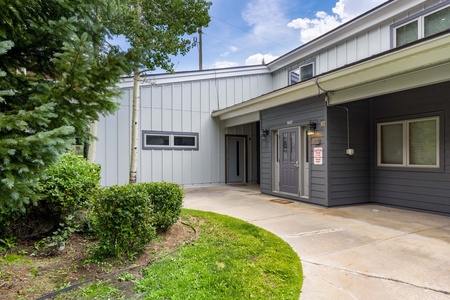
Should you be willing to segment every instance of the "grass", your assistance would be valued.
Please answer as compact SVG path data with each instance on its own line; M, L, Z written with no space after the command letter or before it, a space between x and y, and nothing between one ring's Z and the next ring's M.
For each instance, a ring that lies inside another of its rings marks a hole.
M190 299L200 300L205 299L299 299L303 276L299 258L288 244L273 234L260 228L237 219L213 213L183 209L181 219L197 229L198 235L193 243L176 244L165 251L159 251L151 260L152 264L142 270L127 271L100 277L73 290L59 294L56 299L181 299L185 300ZM22 290L18 290L15 299L31 299L25 295L33 294L27 289L38 289L47 286L52 286L57 290L71 285L64 276L58 276L60 269L56 268L54 272L44 274L44 261L39 260L37 264L30 264L23 256L11 254L0 260L0 267L5 264L4 268L0 268L0 285L8 286L8 281L14 277L14 268L19 267L29 280ZM61 279L58 285L54 286L56 277ZM65 268L76 267L66 263ZM60 257L49 258L49 262ZM29 283L36 283L35 287ZM167 238L175 238L174 235Z
M200 236L195 242L193 246L184 247L178 255L163 260L151 266L144 270L144 278L136 283L137 291L146 293L145 299L197 299L298 299L303 279L300 261L297 255L287 243L271 233L260 228L231 217L211 213L189 210L183 210L183 217L197 220L193 225L200 228Z

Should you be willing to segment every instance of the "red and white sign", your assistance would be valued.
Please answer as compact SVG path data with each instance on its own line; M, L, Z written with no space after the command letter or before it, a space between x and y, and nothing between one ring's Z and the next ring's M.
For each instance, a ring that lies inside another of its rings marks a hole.
M314 155L314 165L323 165L323 148L321 147L316 147L313 149Z

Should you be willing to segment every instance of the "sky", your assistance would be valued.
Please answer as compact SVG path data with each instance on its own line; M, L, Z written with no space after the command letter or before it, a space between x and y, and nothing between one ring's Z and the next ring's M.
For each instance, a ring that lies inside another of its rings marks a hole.
M210 11L211 21L208 27L203 28L203 70L261 64L263 60L267 63L286 53L348 21L381 4L387 0L210 0L212 4ZM199 54L198 47L191 50L187 55L172 58L176 72L198 70L199 66ZM198 37L192 35L192 39Z

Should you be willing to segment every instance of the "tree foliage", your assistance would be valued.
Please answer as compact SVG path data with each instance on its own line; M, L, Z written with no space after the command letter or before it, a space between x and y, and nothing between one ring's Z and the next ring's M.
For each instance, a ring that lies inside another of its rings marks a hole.
M117 48L108 45L106 24L116 7L113 1L102 0L0 0L0 34L1 48L3 53L0 57L0 68L3 72L0 82L0 89L3 97L0 102L0 215L6 211L24 211L24 205L30 201L37 201L32 188L43 171L57 160L73 143L75 138L83 142L88 136L87 128L91 122L98 119L100 115L114 112L117 104L110 100L119 93L116 86L123 71L123 56Z
M133 75L134 83L133 93L132 132L130 167L130 183L136 183L138 142L139 132L138 110L140 105L139 86L140 75L146 72L154 70L159 67L168 71L173 71L173 64L170 56L185 55L192 47L192 43L188 36L197 32L199 28L207 26L211 20L208 11L212 3L204 0L121 0L110 27L110 32L115 35L124 37L130 46L126 51L126 57Z

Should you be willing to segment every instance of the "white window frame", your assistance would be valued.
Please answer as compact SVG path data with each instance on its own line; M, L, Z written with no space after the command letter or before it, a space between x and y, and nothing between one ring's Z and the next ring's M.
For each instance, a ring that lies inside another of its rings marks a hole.
M310 60L306 62L297 66L296 67L289 70L288 75L288 84L290 85L294 84L308 80L312 78L316 75L315 66L315 60ZM307 78L305 79L301 78L301 69L310 65L312 66L312 74L311 78ZM299 79L299 81L297 82L292 82L291 78L291 74L294 72L298 73Z
M397 29L414 22L418 22L418 26L417 41L425 37L425 27L424 23L425 17L440 11L449 7L450 7L450 1L445 1L435 6L425 10L406 19L391 25L392 29L392 48L397 47Z
M398 121L379 123L377 125L377 166L382 167L395 167L418 168L440 168L440 117L438 116L431 117L419 118ZM409 124L412 123L422 121L426 121L430 120L436 120L436 165L426 165L410 164L410 157L409 152L410 147L409 134ZM403 144L402 154L403 154L403 164L387 164L381 162L382 156L381 130L382 126L389 125L393 125L395 124L402 124L403 126L402 140Z
M192 132L170 132L158 131L142 130L142 149L145 150L199 150L199 134ZM169 145L153 145L147 144L146 136L165 136L169 138ZM183 145L175 145L175 137L189 137L194 138L195 142L193 146Z

